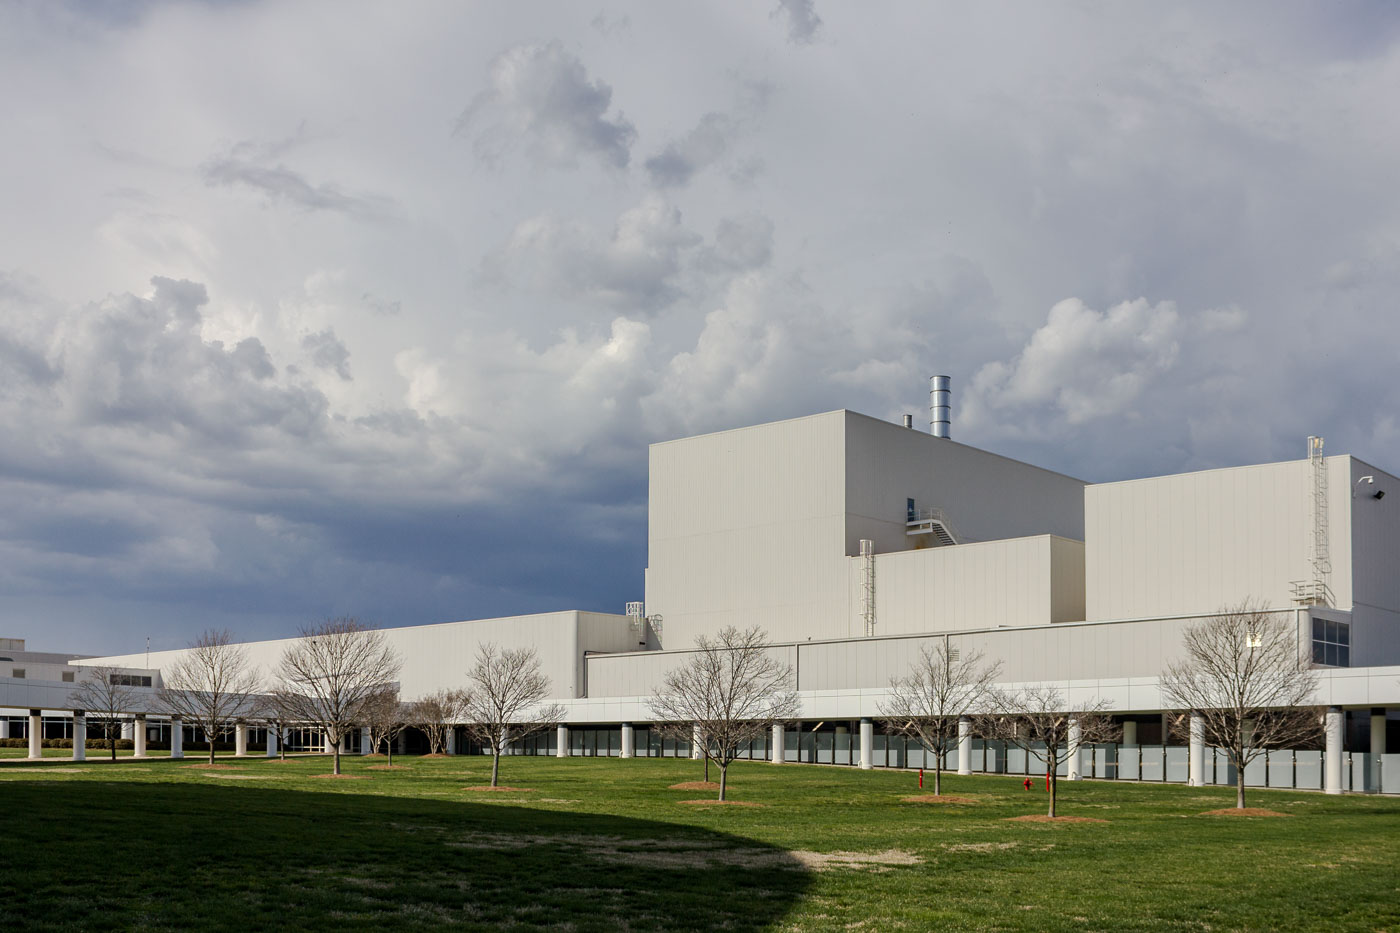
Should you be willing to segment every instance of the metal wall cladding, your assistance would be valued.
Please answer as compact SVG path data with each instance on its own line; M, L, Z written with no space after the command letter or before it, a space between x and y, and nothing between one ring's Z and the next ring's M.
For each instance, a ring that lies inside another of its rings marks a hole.
M650 697L660 689L667 673L686 664L695 652L685 650L669 650L659 652L587 658L588 695L591 700L615 697ZM797 647L793 645L778 645L767 648L765 654L796 672Z
M1400 574L1396 570L1400 555L1400 479L1354 458L1350 459L1349 489L1356 495L1350 499L1353 589L1352 664L1400 664ZM1374 477L1374 483L1357 484L1364 475ZM1387 493L1381 500L1374 497L1378 490Z
M648 612L664 616L662 642L666 648L689 648L700 634L713 633L727 625L760 625L774 641L804 638L818 630L845 635L847 601L844 550L844 411L653 445L650 452Z
M582 696L582 659L584 650L608 651L627 650L631 639L630 624L626 616L568 611L388 629L381 630L403 661L400 679L402 699L409 701L440 689L465 687L467 683L467 671L482 644L491 643L502 649L533 647L539 656L542 671L550 678L552 698L570 698ZM286 648L294 642L294 638L246 643L250 663L270 680ZM83 660L80 664L134 667L145 664L145 653ZM151 652L151 668L168 668L184 651Z
M1084 482L969 446L854 413L846 412L845 476L848 525L845 554L856 555L860 538L875 540L877 553L910 549L917 543L905 536L906 500L913 498L918 508L940 508L964 540L979 541L1051 534L1082 541L1084 534Z
M1086 492L1086 609L1089 620L1212 613L1250 598L1278 608L1292 605L1291 582L1311 579L1310 546L1313 525L1310 472L1307 461L1290 461L1090 486ZM1350 606L1352 598L1349 457L1328 457L1331 571L1329 583L1337 606Z
M935 648L943 643L964 653L981 652L986 664L1001 665L1000 683L1141 678L1156 678L1165 664L1179 655L1183 628L1195 620L1154 620L1150 621L1092 624L1071 624L907 638L885 637L797 645L799 688L805 691L870 689L887 686L891 680L908 674L924 648Z
M760 626L775 642L860 635L860 586L853 582L847 557L858 554L860 538L872 538L881 554L912 551L922 542L906 534L907 500L944 510L962 536L977 540L1054 533L1080 538L1083 530L1083 482L860 414L836 412L654 445L651 454L647 611L665 616L663 642L667 648L688 648L697 636L728 626ZM1061 598L1060 614L1075 615L1076 597ZM1036 616L1046 620L1054 613L1048 606ZM1038 591L1048 595L1048 581Z
M875 561L875 636L950 631L1001 626L1024 626L1084 619L1083 588L1083 545L1079 542L1046 535L876 555ZM862 558L851 558L847 566L854 632L861 632L862 586Z

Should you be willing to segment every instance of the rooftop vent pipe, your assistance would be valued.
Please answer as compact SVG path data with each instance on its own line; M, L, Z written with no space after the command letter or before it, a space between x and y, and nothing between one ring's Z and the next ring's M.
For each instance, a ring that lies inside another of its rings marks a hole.
M912 429L913 425L913 416L910 414L903 414L903 426L908 429Z
M930 398L931 434L936 437L950 438L950 404L951 398L950 377L946 375L935 375L930 378Z

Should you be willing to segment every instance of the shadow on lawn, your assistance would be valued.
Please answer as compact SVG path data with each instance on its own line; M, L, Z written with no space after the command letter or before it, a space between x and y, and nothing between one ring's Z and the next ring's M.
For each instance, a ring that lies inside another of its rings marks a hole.
M13 929L147 928L224 930L417 928L448 925L492 930L560 925L582 930L757 928L780 922L811 881L807 871L782 849L740 837L672 824L623 817L553 812L493 804L353 794L171 783L6 782L0 829L0 925Z

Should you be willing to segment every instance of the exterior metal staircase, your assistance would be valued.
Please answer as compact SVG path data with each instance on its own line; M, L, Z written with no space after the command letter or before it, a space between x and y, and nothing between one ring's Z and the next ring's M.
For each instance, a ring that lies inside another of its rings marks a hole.
M934 508L910 510L907 517L906 536L931 535L937 546L950 546L960 543L958 534L941 510Z

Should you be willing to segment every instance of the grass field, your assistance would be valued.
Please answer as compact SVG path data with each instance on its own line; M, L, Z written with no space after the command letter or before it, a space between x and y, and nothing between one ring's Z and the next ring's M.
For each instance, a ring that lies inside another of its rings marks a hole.
M902 798L919 793L912 773L740 762L731 768L731 796L757 807L690 804L713 793L668 787L700 776L697 763L673 760L512 758L503 760L502 783L525 790L490 793L468 789L489 781L489 759L405 757L401 770L376 769L383 759L346 759L347 779L320 779L330 762L318 757L278 761L222 758L218 771L189 767L198 761L0 763L0 928L34 930L142 928L158 930L409 929L451 925L468 929L1159 930L1400 930L1400 799L1251 790L1249 803L1289 815L1246 818L1200 815L1232 804L1232 790L1089 782L1062 786L1061 813L1107 822L1047 824L1006 819L1043 812L1044 792L1024 792L1017 778L946 777L943 793L970 798L966 804L909 803Z

